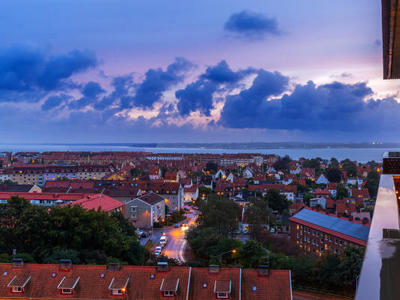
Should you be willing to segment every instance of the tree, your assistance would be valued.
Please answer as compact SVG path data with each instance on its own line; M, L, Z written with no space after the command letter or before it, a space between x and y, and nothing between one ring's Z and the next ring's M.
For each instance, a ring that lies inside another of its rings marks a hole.
M269 206L272 210L277 211L281 214L285 210L289 208L290 203L284 195L281 195L279 191L275 189L269 189L266 194L265 198L267 201Z
M261 244L256 241L252 240L248 240L242 247L238 253L240 264L245 268L257 268L260 263L260 261L262 258L267 256L267 252L262 248Z
M379 182L380 178L379 173L373 170L374 171L369 172L367 176L367 179L365 185L365 189L366 187L369 191L370 196L376 198L379 186Z
M206 171L209 171L211 173L216 173L218 169L218 164L217 164L213 162L208 162L206 165Z
M341 199L346 198L350 195L349 194L347 187L343 184L339 184L338 186L337 184L337 190L336 188L337 193L336 195L336 199Z
M321 159L315 158L311 159L308 159L304 161L302 165L303 165L304 168L314 168L316 171L320 169Z
M300 184L300 183L293 181L295 182L293 182L288 185L296 185L297 187L298 192L303 193L305 193L309 191L309 188L306 186Z
M269 218L272 213L268 206L268 201L264 198L250 197L250 203L246 211L248 222L250 226L251 232L252 237L257 239L260 234L264 229L264 225L269 223Z
M330 160L330 164L328 165L332 168L333 167L338 168L339 166L339 161L335 158L332 157Z
M159 167L160 169L162 174L162 178L165 178L165 175L167 171L168 170L166 166L161 166Z
M215 228L217 232L225 236L232 235L237 230L238 226L238 222L241 215L241 209L239 205L229 199L210 194L206 201L201 200L196 203L200 211L198 218L199 225L204 228L210 227Z
M327 169L327 178L329 181L330 182L340 182L342 179L342 174L341 170L335 167L334 167Z
M355 163L349 159L346 159L341 161L342 169L347 172L347 177L356 177L357 175L357 167Z
M289 168L289 163L291 162L291 158L287 155L282 158L279 158L275 163L273 166L275 170L280 171L288 170Z
M314 196L315 195L311 194L308 193L304 195L303 197L303 201L308 207L310 204L310 199L314 198Z

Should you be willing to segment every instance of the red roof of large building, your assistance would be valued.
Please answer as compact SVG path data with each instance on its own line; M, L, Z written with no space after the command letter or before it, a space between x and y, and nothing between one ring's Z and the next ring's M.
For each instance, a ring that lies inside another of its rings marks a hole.
M115 199L103 194L96 194L94 195L89 195L73 202L74 203L68 204L73 206L78 205L84 208L89 210L92 209L97 210L101 207L101 210L109 212L121 207L125 205L123 202Z

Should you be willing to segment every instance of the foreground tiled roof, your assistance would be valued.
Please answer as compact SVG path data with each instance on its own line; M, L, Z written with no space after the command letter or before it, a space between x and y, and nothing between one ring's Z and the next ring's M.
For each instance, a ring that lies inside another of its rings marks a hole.
M105 211L112 211L116 209L117 208L124 206L123 202L115 199L103 194L96 194L94 195L88 195L85 197L73 202L73 203L67 205L69 205L73 206L78 205L88 210L92 209L96 210L100 208Z
M269 276L260 276L257 270L221 269L216 273L210 273L208 268L168 267L163 271L153 266L125 266L107 271L106 266L92 265L73 265L70 271L61 271L58 264L24 264L21 269L13 269L12 264L0 263L0 299L21 298L28 299L137 299L148 300L167 299L163 296L162 291L176 291L176 296L170 298L180 300L189 299L204 300L217 298L214 292L215 287L220 290L231 290L229 299L291 300L290 271L278 270L280 271L271 270ZM11 286L24 286L24 293L11 293ZM125 294L120 296L112 295L110 289L124 289ZM67 295L61 293L61 288L74 288L73 294Z

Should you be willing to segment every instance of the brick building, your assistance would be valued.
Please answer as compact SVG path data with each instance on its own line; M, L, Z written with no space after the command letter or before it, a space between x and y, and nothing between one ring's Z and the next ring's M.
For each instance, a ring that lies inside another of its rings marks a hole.
M303 208L290 218L290 230L292 242L297 244L304 250L319 256L325 251L332 251L333 253L340 254L343 249L348 245L353 245L359 247L365 247L367 243L370 226L357 221L350 221L349 219L334 215L316 211L307 208Z

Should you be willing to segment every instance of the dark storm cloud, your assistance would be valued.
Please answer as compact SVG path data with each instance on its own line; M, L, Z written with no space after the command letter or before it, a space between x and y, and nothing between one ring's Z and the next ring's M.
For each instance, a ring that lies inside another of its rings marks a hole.
M216 65L208 67L205 72L205 73L201 75L201 78L216 82L217 83L236 83L241 80L248 75L257 71L255 69L249 68L245 70L241 70L236 72L232 71L226 61L223 60Z
M234 34L239 37L254 39L262 39L268 34L277 35L281 35L282 33L278 26L277 20L274 18L269 18L261 14L248 11L241 11L241 12L232 14L224 25L224 29L229 32Z
M135 96L132 98L128 98L121 102L121 107L125 109L133 107L151 108L155 102L159 100L164 92L171 87L176 84L183 81L185 73L191 69L194 65L189 61L181 57L177 57L173 63L168 66L166 72L160 68L154 69L150 69L145 73L145 78L137 87Z
M34 46L29 44L21 44L8 47L0 47L0 90L19 91L26 91L34 89L51 90L56 90L64 86L75 85L67 81L72 75L86 70L97 65L97 60L93 52L87 51L74 50L67 54L61 54L48 57L41 50Z
M209 66L204 73L200 75L198 80L189 84L185 88L175 92L175 96L179 100L177 106L180 116L186 116L193 112L198 111L200 114L208 116L210 115L210 110L213 109L213 94L223 86L229 91L238 86L238 82L250 75L258 71L253 68L248 68L244 70L232 71L226 61L222 60L217 64L213 66Z
M352 84L346 84L338 82L317 86L311 81L304 85L297 85L291 94L286 94L281 98L268 101L266 99L269 93L260 92L256 87L264 85L267 81L261 80L257 77L251 87L238 95L228 97L224 107L221 113L220 124L232 128L254 128L314 131L322 130L329 131L337 130L342 131L355 131L366 132L376 129L374 124L379 120L380 128L391 128L400 113L400 105L393 98L387 98L380 100L368 99L374 92L363 82Z
M48 110L61 106L61 105L66 103L66 101L70 100L72 97L66 94L62 94L60 95L50 96L41 107L42 110Z
M185 116L189 115L193 111L198 111L202 114L208 116L210 115L210 111L213 107L213 99L212 95L217 89L217 84L210 81L205 81L201 79L197 81L189 84L188 84L185 89L176 91L175 96L179 101L177 105L178 110L181 116Z
M102 89L99 83L95 82L88 82L84 87L81 92L83 95L83 97L77 100L71 101L69 104L69 108L74 109L81 109L89 105L93 104L98 103L98 96L106 91Z

